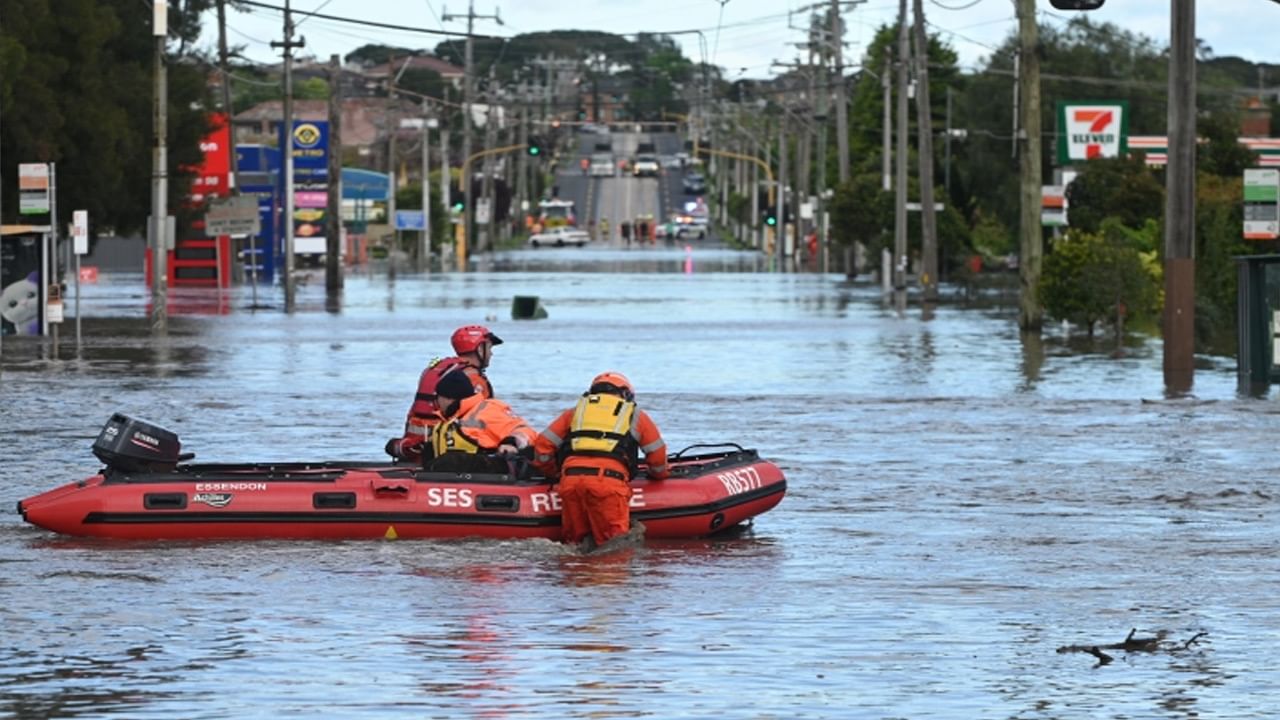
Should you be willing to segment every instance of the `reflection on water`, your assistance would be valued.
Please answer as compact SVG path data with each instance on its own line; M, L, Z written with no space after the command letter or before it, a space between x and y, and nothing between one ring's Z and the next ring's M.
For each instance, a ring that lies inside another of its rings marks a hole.
M5 339L0 387L0 716L27 717L878 717L1265 717L1280 689L1268 669L1277 662L1276 579L1280 412L1268 400L1238 397L1232 358L1200 357L1194 398L1164 398L1159 340L1136 336L1117 354L1110 339L1090 345L1051 326L1033 337L1018 332L1015 307L978 291L966 302L950 289L930 311L838 277L773 273L753 254L680 250L514 251L483 258L476 273L355 272L337 298L326 298L322 276L300 285L294 313L285 313L278 289L234 292L215 298L186 297L164 337L151 336L141 277L109 277L84 291L84 339L77 353L67 334L56 357L44 343ZM672 448L726 441L757 448L788 474L789 494L779 506L730 538L657 542L616 555L580 556L550 541L121 543L58 538L22 524L15 501L97 469L89 444L111 412L125 412L177 431L186 450L209 462L373 458L400 429L419 373L457 325L479 322L503 336L489 372L499 394L535 425L547 423L601 369L625 371ZM1122 653L1104 668L1088 655L1055 653L1064 644L1117 641L1132 629L1205 639L1178 653ZM508 319L514 296L538 296L549 318L522 323Z

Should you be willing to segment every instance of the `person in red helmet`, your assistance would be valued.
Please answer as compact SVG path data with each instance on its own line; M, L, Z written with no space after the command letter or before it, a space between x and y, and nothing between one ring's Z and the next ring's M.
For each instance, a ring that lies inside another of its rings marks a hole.
M598 374L574 407L565 410L534 441L535 465L550 477L559 476L559 493L562 503L562 532L565 543L576 544L590 536L598 548L612 538L630 532L630 481L637 472L639 452L644 452L648 478L658 481L669 477L665 443L657 426L647 413L637 407L631 382L620 373L610 371Z
M472 382L476 394L489 398L494 397L493 387L484 372L492 357L492 348L504 342L486 327L479 325L468 325L457 328L451 336L451 344L456 355L452 357L433 359L420 375L417 391L407 414L404 433L400 438L393 438L387 442L385 450L390 457L411 462L421 462L422 449L429 440L431 429L441 420L436 395L437 384L444 375L455 369L463 371Z

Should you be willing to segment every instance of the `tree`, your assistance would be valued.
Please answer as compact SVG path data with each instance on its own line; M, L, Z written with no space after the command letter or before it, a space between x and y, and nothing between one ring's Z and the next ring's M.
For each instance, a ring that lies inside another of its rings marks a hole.
M154 45L151 3L123 0L0 0L0 93L5 117L0 129L0 150L10 167L20 162L57 162L59 208L67 211L57 222L66 223L71 209L88 209L96 233L106 228L125 233L143 228L150 209ZM211 4L208 0L192 0L170 8L170 34L167 59L169 208L179 208L190 187L190 168L201 161L200 141L207 132L206 66L201 58L183 53L199 32L199 14ZM6 213L16 210L16 173L6 171L2 180Z
M1139 153L1123 158L1104 158L1089 160L1080 167L1080 173L1066 190L1071 228L1087 233L1097 233L1106 218L1115 218L1130 228L1142 227L1148 220L1158 220L1164 216L1164 191L1162 185L1158 182Z
M1159 270L1154 249L1143 251L1143 247L1154 245L1159 235L1159 226L1153 222L1145 224L1141 230L1135 231L1114 220L1105 221L1099 232L1091 233L1074 228L1053 243L1045 260L1040 299L1048 315L1083 326L1091 338L1097 323L1110 321L1120 334L1127 317L1150 318L1159 308Z

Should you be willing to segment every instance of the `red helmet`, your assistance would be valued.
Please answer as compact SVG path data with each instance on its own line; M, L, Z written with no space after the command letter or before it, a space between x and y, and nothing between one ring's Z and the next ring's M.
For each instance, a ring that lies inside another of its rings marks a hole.
M630 382L625 376L618 372L614 371L606 371L596 376L592 381L590 388L590 392L608 392L610 388L615 388L622 392L623 396L629 400L634 398L634 391Z
M494 346L502 344L502 340L487 328L479 325L469 325L458 328L451 337L451 343L454 350L458 355L473 352L484 342L489 342Z

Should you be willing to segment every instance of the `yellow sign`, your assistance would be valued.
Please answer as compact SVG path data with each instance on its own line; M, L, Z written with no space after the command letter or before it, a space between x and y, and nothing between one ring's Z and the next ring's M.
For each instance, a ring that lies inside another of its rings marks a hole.
M308 148L317 144L321 138L321 131L314 123L304 123L297 126L294 130L294 140L296 145L303 148Z

